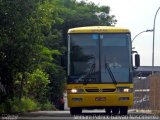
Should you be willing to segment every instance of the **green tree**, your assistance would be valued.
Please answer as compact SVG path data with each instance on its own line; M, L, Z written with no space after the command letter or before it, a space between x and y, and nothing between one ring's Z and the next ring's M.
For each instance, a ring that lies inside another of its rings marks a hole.
M32 57L36 50L33 46L36 46L37 41L42 41L39 38L36 42L36 38L30 37L35 34L32 31L36 28L33 28L33 26L31 31L30 25L31 20L30 16L35 10L36 2L31 2L31 0L23 1L16 0L14 1L5 0L1 0L1 4L0 17L1 17L0 22L0 28L1 26L0 33L0 48L1 58L0 63L1 67L0 74L1 81L4 86L6 86L6 91L7 93L5 97L4 95L3 98L4 102L5 100L4 96L6 99L13 98L14 94L14 85L15 77L17 72L23 72L30 69L33 66L32 61ZM38 36L40 37L41 36L37 35Z
M29 79L28 77L29 80L26 83L24 89L26 89L26 96L30 98L32 98L36 100L41 103L43 103L47 101L47 99L46 95L48 91L48 85L50 81L48 79L48 74L44 73L42 70L38 69L36 69L33 73L28 75Z
M59 7L58 13L59 17L64 20L63 24L54 24L53 27L58 29L62 31L63 39L63 43L66 47L67 43L67 32L69 28L77 27L88 26L92 26L105 25L109 26L111 25L115 25L117 21L114 15L110 15L110 7L108 6L98 6L93 3L94 2L90 2L82 1L78 2L75 0L54 0L57 5L56 6L58 9Z
M46 2L39 0L35 1L29 0L24 1L18 0L13 1L7 0L1 0L0 3L1 7L0 14L1 19L0 20L0 28L1 26L0 33L0 67L1 65L0 72L0 82L5 86L6 92L7 93L2 96L1 97L1 102L5 102L6 100L11 99L16 95L21 98L23 95L24 84L28 81L32 80L33 79L29 79L28 74L36 74L38 73L33 73L37 68L41 68L41 61L52 62L52 51L45 47L44 43L47 33L45 32L49 32L51 28L51 26L55 21L54 16L55 18L56 14L54 14L54 7L50 5L49 5L47 1ZM18 87L15 85L18 85L19 91L14 88ZM48 49L47 53L43 51L45 50L43 49ZM43 77L43 72L40 73ZM17 81L19 81L19 84L16 84ZM39 88L34 88L37 89Z
M108 6L98 6L91 2L89 4L85 1L78 2L75 0L13 0L15 1L7 0L1 0L0 3L0 69L0 83L3 88L3 94L1 89L0 103L7 101L16 97L19 97L20 101L23 96L28 97L35 99L40 102L42 102L48 99L55 104L57 104L58 99L62 96L65 88L66 80L66 74L64 70L63 66L61 66L61 56L66 53L67 43L67 32L69 28L82 26L101 25L114 25L116 22L114 15L109 15L110 9ZM40 86L44 89L39 90ZM8 112L10 108L8 105Z

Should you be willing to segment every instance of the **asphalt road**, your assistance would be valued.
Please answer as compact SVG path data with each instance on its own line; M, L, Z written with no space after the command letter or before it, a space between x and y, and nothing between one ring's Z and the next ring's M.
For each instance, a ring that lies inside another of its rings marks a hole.
M69 111L44 111L32 112L16 115L17 114L11 115L4 115L0 118L3 120L95 120L93 119L98 120L130 120L160 120L160 117L156 115L154 115L150 113L140 112L136 112L133 110L129 110L129 114L126 116L121 116L117 115L115 116L111 115L109 116L105 115L105 111L103 110L96 110L92 111L84 110L82 113L82 115L75 116L71 116L69 113Z

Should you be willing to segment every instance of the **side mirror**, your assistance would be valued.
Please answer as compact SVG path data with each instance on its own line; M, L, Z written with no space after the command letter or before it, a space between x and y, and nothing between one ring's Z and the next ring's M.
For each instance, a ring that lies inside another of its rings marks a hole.
M140 55L139 54L135 54L135 64L136 68L140 66Z

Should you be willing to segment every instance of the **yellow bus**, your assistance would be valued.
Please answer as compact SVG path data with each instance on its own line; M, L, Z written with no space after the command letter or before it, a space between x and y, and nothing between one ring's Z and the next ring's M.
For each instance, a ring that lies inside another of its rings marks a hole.
M117 114L126 115L128 112L128 108L133 105L133 83L132 78L133 74L132 55L132 47L130 31L127 29L108 26L89 26L87 27L81 27L73 28L68 30L68 67L67 96L68 105L70 108L70 114L74 115L81 114L83 109L105 109L106 114ZM136 55L136 66L139 66L139 57L140 56Z

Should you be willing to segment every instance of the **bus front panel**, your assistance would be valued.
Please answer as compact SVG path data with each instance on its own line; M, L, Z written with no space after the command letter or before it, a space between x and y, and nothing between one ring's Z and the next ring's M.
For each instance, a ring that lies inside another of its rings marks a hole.
M68 48L68 83L67 87L68 97L68 103L69 107L77 107L112 106L133 106L133 88L132 77L131 48L130 33L75 33L69 35ZM90 87L87 89L86 87Z
M68 95L68 106L71 107L80 107L84 108L89 107L102 107L104 108L108 106L126 106L131 107L133 104L133 84L120 84L115 87L115 85L111 84L90 84L86 85L80 84L78 85L74 84L70 84L67 89ZM121 90L118 89L120 88ZM123 87L123 91L122 89Z

